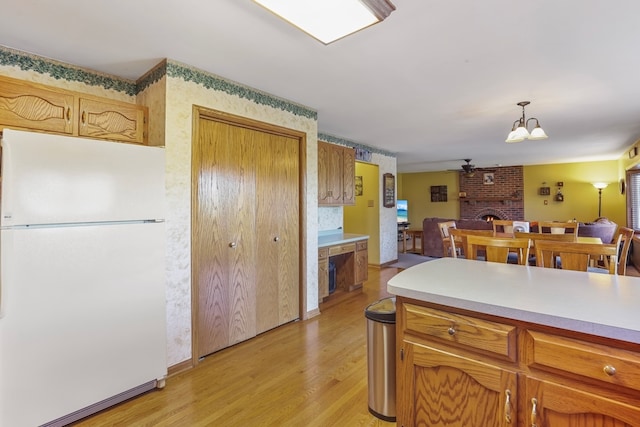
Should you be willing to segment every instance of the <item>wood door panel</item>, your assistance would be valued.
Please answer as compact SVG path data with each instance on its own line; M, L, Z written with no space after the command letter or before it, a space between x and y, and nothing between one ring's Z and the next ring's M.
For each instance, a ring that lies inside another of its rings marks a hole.
M298 141L292 138L270 134L264 134L259 149L257 191L258 221L260 227L256 232L258 236L258 247L260 248L259 279L257 290L258 333L259 333L299 318L299 219Z

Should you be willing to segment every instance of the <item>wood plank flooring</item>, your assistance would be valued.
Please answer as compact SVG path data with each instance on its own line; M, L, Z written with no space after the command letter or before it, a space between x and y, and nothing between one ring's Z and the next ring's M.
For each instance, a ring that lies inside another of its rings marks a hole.
M320 427L343 426L393 426L397 424L380 420L368 412L365 307L373 301L389 296L386 291L386 281L401 270L393 268L369 268L369 280L363 285L363 291L345 301L325 309L322 314L310 320L290 323L260 335L255 338L209 356L195 368L168 378L165 389L150 392L78 422L73 426L188 426L192 427L209 426L316 426Z

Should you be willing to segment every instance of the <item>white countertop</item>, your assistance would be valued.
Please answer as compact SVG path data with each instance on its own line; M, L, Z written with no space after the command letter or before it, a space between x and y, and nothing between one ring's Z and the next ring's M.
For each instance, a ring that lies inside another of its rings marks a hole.
M498 316L606 337L640 344L640 278L544 268L449 258L443 258L414 266L399 273L388 281L387 288L390 294Z
M319 234L318 241L318 246L319 248L336 245L354 242L367 239L370 237L368 235L364 235L348 233L336 232L326 233L324 234Z

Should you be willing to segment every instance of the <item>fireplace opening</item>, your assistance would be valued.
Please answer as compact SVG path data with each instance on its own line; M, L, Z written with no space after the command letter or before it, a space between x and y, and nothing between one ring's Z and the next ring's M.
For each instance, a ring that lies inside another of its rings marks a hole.
M496 215L492 214L487 214L482 216L479 218L488 222L491 222L495 220L500 220L501 218Z
M510 220L509 216L501 210L492 208L483 208L479 209L475 215L474 219L484 220L485 221L490 222L494 220Z

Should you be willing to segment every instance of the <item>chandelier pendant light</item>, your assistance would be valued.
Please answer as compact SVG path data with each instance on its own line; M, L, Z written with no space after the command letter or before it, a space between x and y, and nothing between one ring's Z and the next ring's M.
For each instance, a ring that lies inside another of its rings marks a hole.
M516 120L513 124L512 129L505 142L510 143L522 142L524 139L537 140L547 139L548 137L544 131L540 126L537 118L533 118L526 119L525 114L525 107L531 103L528 101L523 101L516 104L522 107L522 117ZM535 121L535 126L531 132L528 131L528 125L531 120Z

